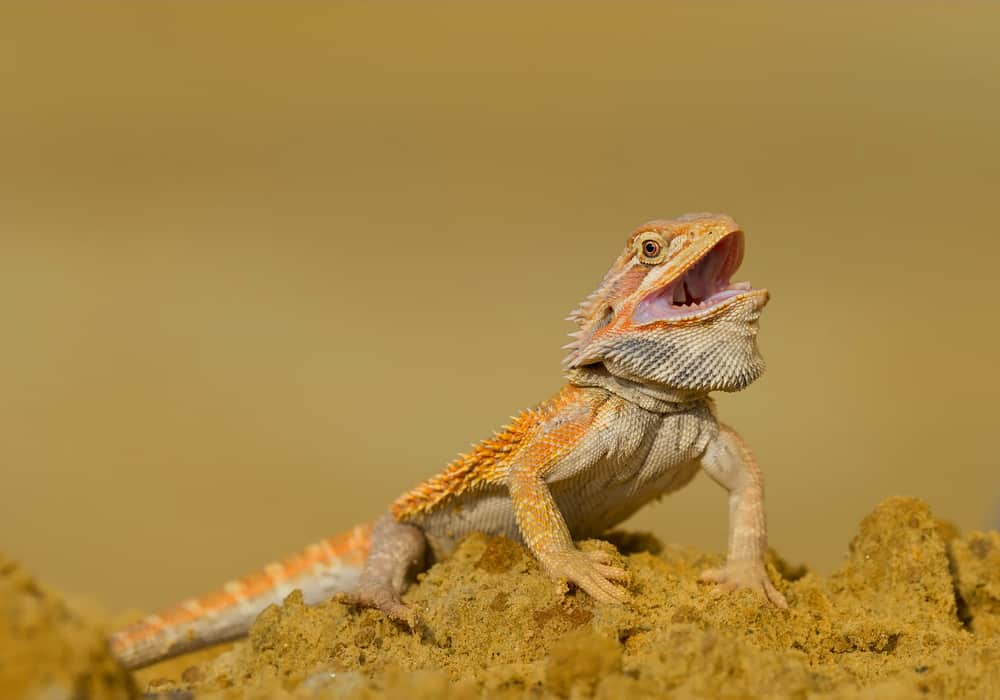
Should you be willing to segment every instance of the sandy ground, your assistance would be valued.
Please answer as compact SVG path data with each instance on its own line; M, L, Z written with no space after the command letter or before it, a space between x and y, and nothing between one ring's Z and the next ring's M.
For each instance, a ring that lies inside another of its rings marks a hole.
M306 608L297 593L261 614L246 642L167 662L131 677L115 668L100 642L106 622L78 611L38 585L18 566L0 559L0 698L127 698L141 692L152 698L503 698L594 697L853 698L1000 697L1000 532L959 533L933 517L926 503L910 498L888 498L863 520L842 566L828 579L772 558L773 573L780 573L790 610L774 609L750 592L720 596L696 578L701 569L718 564L718 556L659 543L648 535L618 534L582 545L618 551L632 575L630 606L599 605L580 593L559 594L523 547L502 538L470 536L452 558L430 569L405 597L422 615L419 629L412 633L370 611L356 611L334 602Z

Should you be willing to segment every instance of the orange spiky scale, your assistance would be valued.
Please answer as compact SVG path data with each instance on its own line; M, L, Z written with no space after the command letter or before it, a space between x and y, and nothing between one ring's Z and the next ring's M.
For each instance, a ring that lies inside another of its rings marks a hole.
M398 498L389 509L397 519L404 520L437 507L449 498L461 495L483 485L503 483L506 476L505 466L515 459L526 445L533 444L544 422L555 416L568 405L579 402L582 393L579 387L567 385L558 395L534 408L528 409L513 417L510 423L499 430L492 436L475 445L473 451L467 455L460 455L439 474L418 485ZM572 426L552 431L543 443L558 451L558 446L574 444L572 436L561 434L575 430ZM554 455L550 454L545 458L551 461Z

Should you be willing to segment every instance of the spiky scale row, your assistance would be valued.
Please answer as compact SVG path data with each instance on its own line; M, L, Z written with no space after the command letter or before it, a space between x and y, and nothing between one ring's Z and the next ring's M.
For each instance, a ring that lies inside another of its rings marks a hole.
M557 414L564 406L578 399L580 389L568 384L559 394L535 407L521 412L492 436L475 445L471 453L460 455L445 467L443 471L418 485L395 500L389 508L396 519L404 520L430 510L448 498L457 496L485 485L505 483L506 468L519 454L524 447L536 443L535 438L544 425L546 420Z

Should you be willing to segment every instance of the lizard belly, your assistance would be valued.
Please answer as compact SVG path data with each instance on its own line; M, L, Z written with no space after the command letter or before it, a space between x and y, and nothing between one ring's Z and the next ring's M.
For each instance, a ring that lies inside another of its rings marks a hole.
M681 487L693 478L699 467L697 460L718 428L708 402L694 402L676 413L666 414L653 413L619 397L612 397L603 408L608 419L599 428L589 432L572 453L545 475L545 480L574 538L597 536L624 520L645 504L659 496ZM424 531L435 560L448 555L465 535L474 532L501 535L522 542L509 492L505 484L490 484L450 497L439 506L408 520Z
M629 450L612 451L583 474L569 480L551 484L553 494L574 538L597 536L626 519L651 500L682 487L692 479L699 469L698 460L718 426L707 404L699 403L679 413L656 416L655 420L644 422L645 428L640 435L618 436L614 444L632 446ZM637 421L623 421L615 430L635 431Z
M476 532L505 536L516 541L521 541L512 504L505 486L492 486L480 491L463 494L450 499L447 505L424 514L415 521L425 533L434 558L438 560L448 555L465 535Z

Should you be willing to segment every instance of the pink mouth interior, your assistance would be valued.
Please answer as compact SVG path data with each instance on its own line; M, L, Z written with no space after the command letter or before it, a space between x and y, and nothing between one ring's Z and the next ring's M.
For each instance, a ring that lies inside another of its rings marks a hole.
M722 239L705 254L698 262L672 283L654 292L641 301L633 316L634 321L641 324L655 320L679 318L693 315L712 308L727 300L751 290L750 282L731 283L730 280L742 261L744 248L742 232L735 232Z

